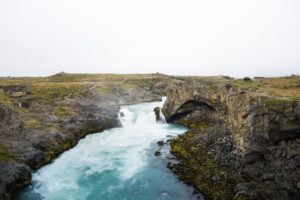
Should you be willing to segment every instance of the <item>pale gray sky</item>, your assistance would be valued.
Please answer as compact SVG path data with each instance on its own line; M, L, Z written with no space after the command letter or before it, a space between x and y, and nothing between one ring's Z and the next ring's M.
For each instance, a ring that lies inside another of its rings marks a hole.
M142 73L157 72L183 75L210 75L253 76L271 76L288 75L294 73L300 73L300 0L294 0L25 0L0 0L0 76L47 75L62 71L70 72L105 73Z

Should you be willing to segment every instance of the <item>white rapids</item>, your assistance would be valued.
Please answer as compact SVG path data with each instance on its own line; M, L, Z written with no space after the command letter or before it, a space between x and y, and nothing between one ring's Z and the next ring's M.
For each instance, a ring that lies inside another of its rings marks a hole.
M124 115L123 117L119 116L122 126L87 136L83 139L73 148L65 152L52 163L33 173L33 182L31 186L17 193L16 199L29 200L38 200L42 199L53 200L191 200L196 198L193 194L193 189L185 185L166 167L167 159L166 157L170 156L168 147L162 148L160 157L155 157L153 153L160 148L157 144L157 141L169 139L183 133L186 130L182 127L168 124L156 123L155 116L153 109L157 106L162 107L163 102L158 102L146 103L127 106L123 106L120 110Z

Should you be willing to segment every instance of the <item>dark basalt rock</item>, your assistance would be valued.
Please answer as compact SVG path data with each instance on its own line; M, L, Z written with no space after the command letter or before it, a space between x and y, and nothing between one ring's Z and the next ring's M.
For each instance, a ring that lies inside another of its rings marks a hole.
M161 121L162 120L161 116L161 112L159 107L155 107L153 111L154 111L156 117L156 121Z
M30 87L26 85L0 85L0 127L0 199L9 199L12 193L15 189L29 184L31 180L31 170L37 169L50 162L60 154L76 145L79 140L88 134L102 131L109 128L117 127L121 125L118 119L119 106L144 102L161 100L161 93L165 94L166 88L166 84L159 84L156 79L149 79L153 84L151 89L139 85L139 80L127 80L134 82L129 84L137 87L126 91L120 83L116 84L112 81L111 86L106 86L108 90L114 91L106 94L97 93L93 89L95 86L84 85L79 93L66 91L66 96L58 97L62 89L67 90L62 86L56 90L51 91L45 100L35 96L34 92L49 92L48 88L43 88L46 90L32 92ZM55 78L66 78L64 73L61 77L51 77L48 79ZM67 75L71 77L74 75Z
M253 80L249 77L244 77L243 80L246 81L251 81Z
M13 191L18 188L23 187L30 184L31 182L31 171L29 167L23 164L21 164L14 162L0 162L0 170L1 168L0 177L0 188L1 196L3 200L10 199L10 195L8 193Z
M191 184L199 191L205 195L207 199L299 199L300 195L299 183L300 177L300 116L300 102L296 100L288 100L261 94L257 94L255 90L236 89L227 83L217 89L197 86L191 83L184 85L182 84L168 92L167 99L163 109L167 121L181 124L190 129L184 135L172 140L171 145L172 154L181 162L170 167L185 183ZM250 78L244 81L252 81Z
M157 151L155 151L154 155L156 156L160 156L161 154L161 152Z

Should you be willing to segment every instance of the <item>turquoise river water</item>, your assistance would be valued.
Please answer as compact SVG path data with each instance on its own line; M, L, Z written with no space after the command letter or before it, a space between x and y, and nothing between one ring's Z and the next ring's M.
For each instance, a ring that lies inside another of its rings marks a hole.
M33 173L33 180L32 185L16 193L14 200L39 200L43 199L52 200L189 200L198 199L193 193L193 189L184 184L166 167L169 155L169 148L165 146L162 148L157 145L157 141L165 141L182 133L186 130L183 127L170 124L156 123L153 109L157 106L162 107L163 102L154 102L127 106L123 106L120 111L124 113L124 117L119 117L123 127L110 129L103 132L89 135L79 141L75 147L65 152L52 163L43 167L37 171ZM154 156L154 152L160 149L162 154L158 157Z

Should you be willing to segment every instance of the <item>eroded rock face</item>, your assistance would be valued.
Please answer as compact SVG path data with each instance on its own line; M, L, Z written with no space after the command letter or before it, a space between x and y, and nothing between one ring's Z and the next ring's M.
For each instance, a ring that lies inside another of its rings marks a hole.
M15 138L19 137L21 133L22 129L22 122L19 115L8 107L0 104L0 138L9 136Z
M235 89L229 84L222 85L218 88L198 87L186 84L173 89L169 91L163 110L168 122L179 123L189 127L189 131L181 137L172 141L172 151L182 163L171 167L185 182L193 184L198 190L206 194L208 198L225 199L231 199L240 195L246 196L250 199L296 199L300 197L300 191L297 185L300 179L300 148L299 144L300 132L300 101L272 97L250 90L243 90Z
M103 94L93 90L94 86L84 86L79 94L71 92L62 98L55 98L55 91L53 91L54 98L51 103L45 102L31 94L29 86L0 86L0 97L5 104L0 101L0 199L9 199L11 192L17 188L30 184L31 178L31 170L36 169L51 161L60 154L66 150L76 145L81 138L88 134L102 131L109 128L120 126L117 114L121 105L138 103L161 100L160 93L165 91L165 85L163 84L156 89L155 85L151 88L137 87L127 91L122 88L120 84L115 85L112 80L112 85L107 87L111 92Z
M31 169L26 165L15 162L0 162L0 167L1 171L0 176L0 189L1 199L5 200L10 199L10 197L8 193L7 195L7 191L12 191L16 188L25 186L30 184L31 180ZM6 181L4 183L3 179L4 180Z
M118 112L118 106L109 106L103 107L98 105L91 101L82 105L78 100L76 104L72 105L78 110L78 115L72 119L67 117L62 121L58 119L46 108L38 107L41 105L36 105L34 109L38 111L36 115L42 114L40 118L44 126L48 124L55 127L60 127L55 129L47 128L43 129L34 127L28 128L24 127L24 123L19 113L6 106L0 104L0 190L2 199L9 199L11 192L17 188L30 184L31 178L31 169L36 169L51 161L61 153L77 144L78 140L87 134L101 131L108 128L118 126L118 121L116 113Z

